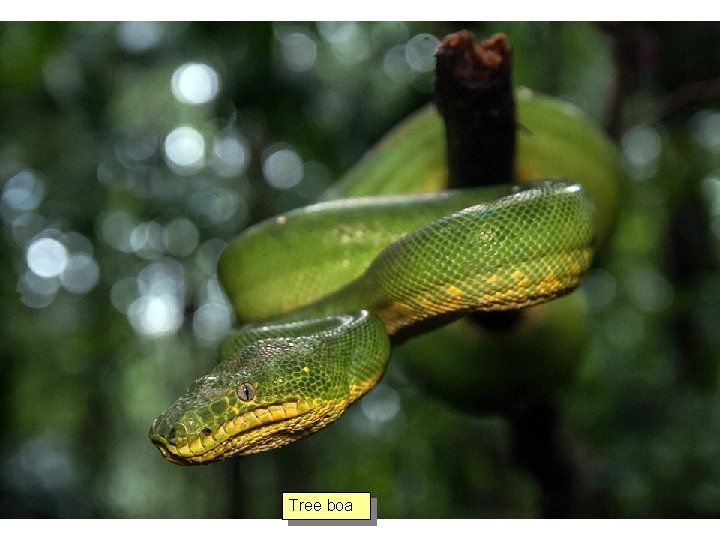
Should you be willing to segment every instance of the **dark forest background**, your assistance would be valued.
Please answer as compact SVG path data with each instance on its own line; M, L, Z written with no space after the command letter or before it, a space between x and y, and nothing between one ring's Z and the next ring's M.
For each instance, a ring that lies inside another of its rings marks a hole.
M0 24L0 448L0 517L280 517L281 491L370 491L377 499L381 518L546 516L548 496L562 515L597 517L720 517L720 331L720 25L708 23L599 24L583 23L17 23ZM578 105L618 143L624 174L617 227L584 283L588 330L575 378L564 391L554 424L572 470L568 490L547 491L552 462L532 467L519 454L511 423L503 416L475 415L423 395L404 373L402 358L395 358L383 384L333 426L298 444L274 452L202 467L178 467L165 462L146 437L150 422L194 379L212 366L216 345L235 320L216 278L216 261L225 244L248 225L265 217L312 202L394 124L433 98L433 49L444 35L467 27L479 37L506 32L514 51L514 82Z

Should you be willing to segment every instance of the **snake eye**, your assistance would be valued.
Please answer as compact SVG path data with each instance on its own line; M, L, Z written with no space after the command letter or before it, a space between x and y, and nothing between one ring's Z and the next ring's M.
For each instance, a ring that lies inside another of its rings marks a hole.
M203 429L202 427L201 433L206 436L210 436L212 434L212 430L208 427L204 427Z
M176 430L177 429L173 428L169 431L168 436L168 440L172 440L175 439L176 435Z
M245 382L236 387L236 394L238 398L242 401L248 401L252 400L256 393L255 387L251 383Z

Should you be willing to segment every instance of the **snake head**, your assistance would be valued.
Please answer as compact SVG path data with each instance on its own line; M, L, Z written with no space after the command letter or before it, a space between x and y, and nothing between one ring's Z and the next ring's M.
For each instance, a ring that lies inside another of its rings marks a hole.
M263 331L241 347L224 358L211 372L195 381L182 396L153 422L149 437L167 460L179 464L207 463L236 455L256 453L285 445L318 430L339 417L351 401L358 397L352 381L347 378L354 371L346 364L353 359L352 351L336 349L351 349L354 341L345 337L345 323L342 330L332 329L328 331L292 337L265 337ZM286 324L274 331L270 335L289 331ZM312 322L290 325L292 331ZM381 370L372 384L380 377Z
M151 440L157 445L165 458L176 463L195 463L212 461L218 457L257 452L289 443L303 435L310 427L306 417L322 417L331 412L323 409L316 389L323 387L315 374L319 369L313 361L313 350L317 345L307 338L282 339L278 338L254 343L224 360L210 373L196 380L180 398L153 422L150 432ZM324 369L321 379L333 381L338 387L339 377L333 377Z

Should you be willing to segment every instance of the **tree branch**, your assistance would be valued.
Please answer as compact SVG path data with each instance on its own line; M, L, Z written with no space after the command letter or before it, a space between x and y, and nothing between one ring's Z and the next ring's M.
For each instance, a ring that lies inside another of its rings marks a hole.
M437 107L445 120L449 185L456 188L505 183L514 180L515 134L516 130L515 107L511 78L511 49L504 34L497 34L477 45L471 32L465 30L446 36L437 51L435 99Z

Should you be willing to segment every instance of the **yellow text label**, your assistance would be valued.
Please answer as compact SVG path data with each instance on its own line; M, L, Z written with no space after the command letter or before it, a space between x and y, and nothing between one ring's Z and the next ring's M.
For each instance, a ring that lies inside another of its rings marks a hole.
M307 519L371 519L370 493L283 493L283 512L282 519L286 520Z

